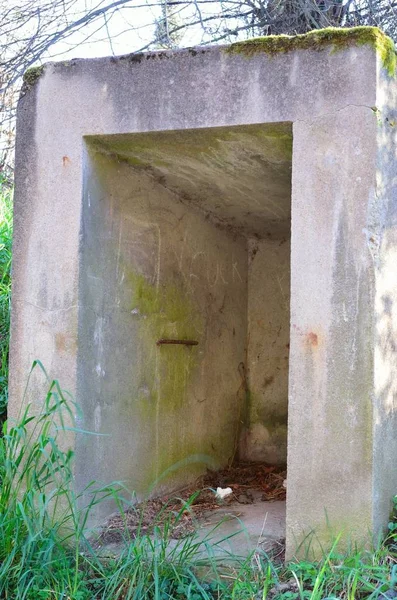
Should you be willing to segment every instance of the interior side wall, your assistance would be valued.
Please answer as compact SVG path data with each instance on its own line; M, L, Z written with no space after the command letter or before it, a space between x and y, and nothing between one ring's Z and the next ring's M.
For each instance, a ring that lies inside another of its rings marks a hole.
M248 297L248 341L247 348L248 398L245 426L241 439L240 452L242 459L250 461L263 461L273 464L285 464L287 456L287 416L288 394L288 370L290 326L290 239L275 240L265 239L260 241L249 240Z
M238 430L245 394L241 365L244 361L247 320L247 253L245 240L235 239L180 203L175 196L143 171L100 154L92 155L86 161L81 253L81 270L80 291L82 302L79 318L79 384L78 401L83 407L83 427L105 436L81 436L77 450L77 480L79 489L88 481L122 480L139 494L146 494L157 481L168 489L186 483L207 468L220 468L232 458L238 442ZM156 345L161 338L198 340L197 346L171 345Z

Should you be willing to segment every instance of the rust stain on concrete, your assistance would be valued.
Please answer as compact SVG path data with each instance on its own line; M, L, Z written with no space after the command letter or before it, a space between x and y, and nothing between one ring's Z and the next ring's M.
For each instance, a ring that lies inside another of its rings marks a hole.
M76 342L73 337L61 332L55 333L55 347L57 352L61 354L67 352L75 350L76 346Z
M61 333L57 333L55 336L55 342L56 350L59 352L64 352L66 349L66 338L65 334Z
M307 341L307 342L310 346L314 347L318 346L318 336L317 334L313 332L309 332L306 337Z

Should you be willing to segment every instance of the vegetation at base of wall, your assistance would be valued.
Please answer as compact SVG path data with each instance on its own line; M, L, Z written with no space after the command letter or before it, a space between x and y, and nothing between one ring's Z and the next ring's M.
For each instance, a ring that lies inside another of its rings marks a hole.
M293 51L306 49L321 50L328 46L334 51L354 46L362 46L367 45L373 48L378 54L386 71L390 77L394 77L396 73L396 51L393 41L379 29L375 27L362 26L351 28L336 28L316 29L307 33L293 36L285 35L273 35L255 38L245 41L233 43L226 51L228 53L252 56L258 53L265 53L270 55L283 54Z
M12 190L7 184L5 180L0 178L0 425L5 419L8 396L8 364L9 342L10 310L11 270L12 219Z
M73 453L60 447L58 439L65 429L73 428L72 416L76 409L55 380L49 386L41 407L34 415L28 406L16 422L10 423L0 443L0 598L18 600L278 600L304 599L315 600L343 598L348 600L392 598L391 591L397 583L397 535L391 525L389 538L372 552L353 549L347 553L339 552L337 539L330 552L317 562L306 559L283 565L280 561L272 560L259 546L248 558L242 559L220 551L219 544L213 541L217 528L202 541L193 535L176 541L170 539L171 528L164 522L150 535L138 530L135 538L124 538L119 554L101 553L87 533L86 526L90 513L99 503L113 498L122 513L131 504L121 496L121 486L115 485L95 489L92 484L78 497L72 489ZM178 521L189 508L189 501L175 517ZM46 372L39 362L32 367ZM309 558L311 548L308 542L307 553ZM76 430L75 435L87 435Z

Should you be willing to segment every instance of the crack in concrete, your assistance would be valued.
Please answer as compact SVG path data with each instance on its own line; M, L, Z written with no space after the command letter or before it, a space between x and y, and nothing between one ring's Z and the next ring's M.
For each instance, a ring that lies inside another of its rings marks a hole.
M312 124L326 117L332 116L336 114L352 107L361 108L366 108L371 110L375 115L379 111L376 106L372 106L361 104L356 104L352 103L333 111L320 114L314 117L310 120L304 119L297 119L293 121L293 125L300 122L308 124Z

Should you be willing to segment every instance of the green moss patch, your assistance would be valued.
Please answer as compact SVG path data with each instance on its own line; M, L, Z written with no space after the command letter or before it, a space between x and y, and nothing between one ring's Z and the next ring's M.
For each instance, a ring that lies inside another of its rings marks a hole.
M38 66L36 67L32 67L27 70L24 74L23 77L23 81L25 89L30 89L42 75L44 72L44 66Z
M193 130L153 132L130 134L120 134L97 137L86 137L91 147L100 153L104 153L120 162L142 171L148 171L153 177L174 176L179 174L182 165L189 170L201 186L214 185L213 180L225 177L224 170L230 170L233 163L238 170L243 155L249 160L255 161L260 160L269 165L290 165L292 158L292 130L290 122L227 127L205 128ZM162 178L160 184L167 187L169 180Z
M171 283L157 288L140 275L135 275L131 277L134 291L132 304L132 308L138 308L140 315L140 329L142 337L149 350L155 347L158 339L197 339L197 333L201 328L201 320L189 297L176 285ZM157 348L158 355L157 370L155 364L148 364L148 379L156 382L159 389L153 391L155 397L160 391L162 404L170 410L180 407L185 398L187 387L192 372L197 362L197 347L188 347L181 345L164 345ZM153 351L147 353L154 358Z
M392 40L376 27L363 26L354 28L331 28L314 30L306 34L293 36L283 35L259 37L233 44L225 51L231 54L242 54L249 57L263 52L270 55L283 54L297 50L312 49L319 51L329 46L334 51L354 46L362 46L367 45L373 48L379 55L384 68L390 76L395 76L396 68L396 50Z

